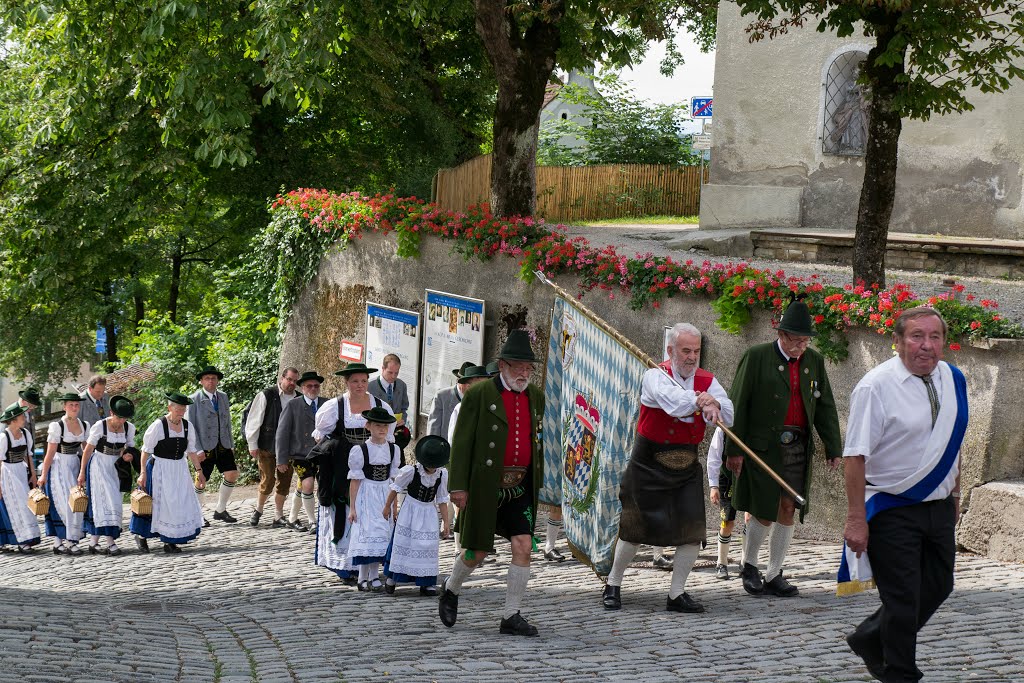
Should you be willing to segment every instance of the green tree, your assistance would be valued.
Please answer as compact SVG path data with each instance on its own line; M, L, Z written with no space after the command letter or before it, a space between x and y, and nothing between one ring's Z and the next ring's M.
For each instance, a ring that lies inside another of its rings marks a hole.
M690 149L690 135L684 132L685 121L689 120L687 105L651 103L637 98L634 90L613 72L597 79L598 92L573 84L560 88L558 95L561 100L585 108L584 119L554 119L541 126L539 137L538 163L542 165L563 165L576 166L600 164L673 164L686 165L699 163L701 157ZM570 137L583 143L579 145L563 144Z
M736 0L743 14L753 16L748 32L752 42L775 37L814 20L820 33L832 31L841 38L860 31L874 40L859 77L870 98L868 135L863 184L859 202L853 260L853 281L884 284L886 242L895 194L899 141L904 118L926 120L932 115L969 111L968 88L985 93L1003 92L1013 79L1024 75L1021 63L1024 56L1024 3L1017 0L930 2L923 0L878 0L871 2L848 2L841 0Z

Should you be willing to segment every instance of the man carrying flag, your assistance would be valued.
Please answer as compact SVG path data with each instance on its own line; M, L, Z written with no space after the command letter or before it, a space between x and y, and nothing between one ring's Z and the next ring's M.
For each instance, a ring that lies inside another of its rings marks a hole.
M860 624L846 640L874 677L887 683L917 682L923 675L916 665L916 635L952 591L955 553L954 535L960 494L959 451L968 420L966 385L962 372L941 360L945 346L947 326L940 314L932 308L920 307L905 311L895 320L894 335L897 355L871 370L860 380L851 397L844 458L848 512L844 535L846 546L839 574L839 595L848 594L877 584L882 606Z

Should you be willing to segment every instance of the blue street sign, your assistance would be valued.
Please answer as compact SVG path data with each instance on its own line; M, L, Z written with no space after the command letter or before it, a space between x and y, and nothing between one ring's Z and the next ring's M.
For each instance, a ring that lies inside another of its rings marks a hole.
M107 347L107 336L105 327L101 326L97 328L95 352L99 354L106 353Z
M712 107L713 97L691 97L691 118L712 118Z

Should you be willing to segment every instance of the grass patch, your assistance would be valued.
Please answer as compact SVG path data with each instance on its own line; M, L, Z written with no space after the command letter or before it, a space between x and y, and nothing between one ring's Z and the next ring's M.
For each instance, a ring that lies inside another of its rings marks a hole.
M681 225L696 225L699 221L699 217L695 215L687 216L679 216L657 215L655 216L625 217L586 221L576 221L571 223L571 225L578 226L593 226L598 227L624 225L653 225L658 224Z

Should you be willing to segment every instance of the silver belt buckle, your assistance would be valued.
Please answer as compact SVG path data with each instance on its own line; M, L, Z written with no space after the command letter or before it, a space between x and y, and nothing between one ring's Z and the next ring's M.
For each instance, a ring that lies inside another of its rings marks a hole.
M795 432L787 430L780 433L780 442L784 445L788 445L794 442L798 439L798 434Z

